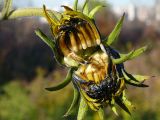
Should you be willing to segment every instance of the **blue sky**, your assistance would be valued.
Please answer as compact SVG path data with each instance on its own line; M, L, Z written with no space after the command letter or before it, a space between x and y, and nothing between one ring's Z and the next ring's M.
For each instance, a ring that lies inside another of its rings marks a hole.
M32 5L34 7L42 7L43 3L44 4L49 7L52 8L56 8L56 9L60 8L60 5L65 4L69 4L69 5L73 4L73 1L75 0L13 0L14 5L18 6L19 7L27 7ZM154 4L154 0L107 0L109 4L113 5L114 6L119 6L126 5L132 2L133 3L137 5L148 5L146 6L152 5ZM79 0L81 3L85 0Z

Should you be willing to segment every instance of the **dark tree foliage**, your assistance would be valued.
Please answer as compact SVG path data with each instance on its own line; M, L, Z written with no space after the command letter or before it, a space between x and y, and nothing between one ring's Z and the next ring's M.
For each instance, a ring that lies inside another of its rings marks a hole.
M0 73L0 83L6 83L6 82L15 78L21 78L29 80L35 76L35 71L37 67L41 67L47 70L48 72L53 70L55 66L54 64L55 64L53 57L52 58L53 55L49 48L41 41L39 39L35 34L34 31L38 26L42 26L42 29L47 32L49 32L47 30L48 26L44 24L40 23L39 19L35 19L30 19L20 20L2 21L0 23Z

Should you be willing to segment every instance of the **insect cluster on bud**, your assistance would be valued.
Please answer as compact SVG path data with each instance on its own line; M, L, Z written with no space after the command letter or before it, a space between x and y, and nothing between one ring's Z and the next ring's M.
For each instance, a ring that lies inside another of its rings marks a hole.
M80 97L80 104L78 116L79 120L84 117L85 113L88 107L95 111L102 112L102 108L109 105L116 115L117 113L115 106L117 104L125 111L130 114L128 107L133 105L127 100L125 94L126 84L141 87L147 87L147 85L143 84L144 80L148 79L148 76L132 75L125 71L123 63L128 60L132 59L140 55L146 50L146 46L136 50L131 51L127 54L122 54L110 47L113 42L118 36L120 32L124 18L124 14L120 19L114 29L106 40L102 40L99 32L95 24L93 17L98 10L104 6L98 5L89 12L88 11L88 0L85 3L81 11L77 9L78 0L75 0L74 8L73 9L67 6L61 6L66 10L61 13L52 13L43 6L44 14L51 28L54 38L54 40L50 39L43 33L39 30L36 31L36 33L44 42L50 46L54 53L56 60L61 64L69 68L70 69L66 78L63 83L62 83L57 86L45 88L50 91L53 91L61 89L67 85L71 80L73 84L75 92L74 98L71 106L66 114L66 116L70 115L77 104Z

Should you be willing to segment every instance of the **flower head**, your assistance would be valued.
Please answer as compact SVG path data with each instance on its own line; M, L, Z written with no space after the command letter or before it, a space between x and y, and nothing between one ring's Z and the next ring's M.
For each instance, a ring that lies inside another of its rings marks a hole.
M125 93L126 85L128 84L139 87L147 87L147 85L143 84L144 80L149 78L148 76L132 75L126 72L123 63L128 60L132 59L138 56L146 50L146 46L141 48L137 50L134 50L127 54L122 54L115 50L110 46L113 42L118 36L120 32L124 18L124 14L118 22L114 29L108 37L107 39L103 40L101 39L100 34L97 28L93 18L94 14L103 6L99 5L94 8L88 13L88 0L85 3L81 11L77 10L77 6L78 0L75 0L75 4L73 9L67 6L62 6L66 10L62 13L58 13L59 17L57 17L57 14L49 12L44 6L43 8L45 16L51 28L54 38L54 42L50 39L43 33L40 30L36 31L37 35L41 37L43 41L47 43L51 47L58 62L67 67L71 69L70 70L66 78L62 83L57 86L51 87L46 89L50 91L53 91L61 89L67 85L71 80L73 84L75 92L74 97L72 104L70 108L66 114L66 116L72 113L72 111L77 104L80 97L80 104L78 116L78 120L80 120L83 118L88 107L95 111L102 112L102 108L108 105L111 107L115 114L117 114L115 105L117 104L125 111L130 114L128 107L133 105L126 99Z

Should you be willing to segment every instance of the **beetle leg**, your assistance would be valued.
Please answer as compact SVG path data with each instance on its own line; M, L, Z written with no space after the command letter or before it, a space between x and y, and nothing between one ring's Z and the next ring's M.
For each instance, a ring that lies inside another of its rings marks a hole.
M84 59L73 52L69 54L68 57L70 57L76 61L77 61L81 64L89 64L89 62L85 60Z

